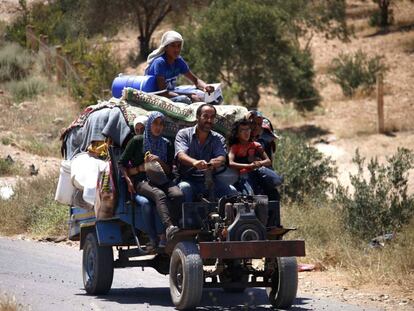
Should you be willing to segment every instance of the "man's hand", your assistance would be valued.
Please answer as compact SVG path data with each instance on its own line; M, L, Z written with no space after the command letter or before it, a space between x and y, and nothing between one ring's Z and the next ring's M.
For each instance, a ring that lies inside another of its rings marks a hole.
M215 91L213 90L215 90L213 86L209 85L208 85L204 88L204 92L207 92L209 94L213 92Z
M197 168L199 170L203 170L208 168L208 163L204 160L198 160L194 162L193 161L193 166Z
M253 164L253 168L256 168L254 169L262 167L262 165L260 161L255 161L251 164Z
M223 161L220 159L211 159L209 163L215 168L217 169L218 168L222 166L223 165Z

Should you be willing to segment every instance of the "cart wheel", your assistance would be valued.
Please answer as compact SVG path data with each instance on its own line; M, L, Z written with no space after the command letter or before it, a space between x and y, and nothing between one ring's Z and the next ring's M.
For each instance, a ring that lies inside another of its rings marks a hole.
M270 303L275 307L279 309L289 309L293 303L294 299L296 298L298 283L298 277L297 264L296 257L282 257L277 259L277 271L274 272L272 276L272 287L265 288L269 299Z
M169 273L170 277L170 292L172 300L178 310L182 310L192 308L198 305L202 297L203 283L203 265L197 245L194 242L184 241L177 244L171 256Z
M82 269L84 288L88 294L106 294L110 289L112 284L114 268L113 263L113 252L112 247L106 246L99 246L95 233L87 233L83 250Z

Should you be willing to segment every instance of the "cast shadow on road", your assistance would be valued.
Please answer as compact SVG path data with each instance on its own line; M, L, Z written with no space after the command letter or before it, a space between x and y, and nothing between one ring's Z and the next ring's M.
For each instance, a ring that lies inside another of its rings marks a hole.
M233 293L226 293L221 289L204 289L202 300L197 310L213 311L226 310L224 311L247 310L245 309L262 311L267 310L273 310L269 304L267 295L264 289L256 288L251 288L242 293L235 294ZM127 289L113 288L107 295L98 297L97 298L104 301L116 302L120 304L145 304L155 306L174 307L171 300L169 288L139 288L131 288ZM300 311L311 310L307 305L309 298L296 298L294 305L290 310L295 311Z

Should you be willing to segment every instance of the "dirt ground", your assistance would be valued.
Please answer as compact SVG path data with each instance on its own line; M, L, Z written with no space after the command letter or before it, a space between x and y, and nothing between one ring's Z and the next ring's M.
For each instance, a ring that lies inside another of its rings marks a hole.
M348 274L341 271L333 270L320 272L303 272L299 273L299 292L310 294L317 297L334 298L344 302L355 304L364 307L374 307L379 309L392 311L397 310L405 311L414 310L414 295L411 289L403 291L401 289L385 285L379 286L372 286L371 284L355 285Z

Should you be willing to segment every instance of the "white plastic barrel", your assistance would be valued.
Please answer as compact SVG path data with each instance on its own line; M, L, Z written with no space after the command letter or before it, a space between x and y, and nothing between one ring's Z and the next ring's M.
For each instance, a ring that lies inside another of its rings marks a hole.
M61 162L60 173L58 183L55 196L55 200L63 204L71 205L72 201L72 196L75 189L74 188L71 181L71 161L69 160L64 160Z

